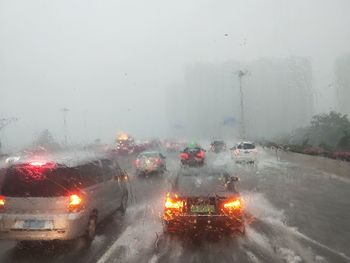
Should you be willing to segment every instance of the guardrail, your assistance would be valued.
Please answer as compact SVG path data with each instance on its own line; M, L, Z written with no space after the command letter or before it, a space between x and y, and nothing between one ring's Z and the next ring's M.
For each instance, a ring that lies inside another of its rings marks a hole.
M320 156L315 156L306 154L291 152L290 151L278 150L277 153L279 159L283 161L293 162L299 164L304 167L314 168L327 173L333 174L344 177L350 178L350 162L335 159L331 159L326 157ZM272 155L276 155L276 150L270 150Z

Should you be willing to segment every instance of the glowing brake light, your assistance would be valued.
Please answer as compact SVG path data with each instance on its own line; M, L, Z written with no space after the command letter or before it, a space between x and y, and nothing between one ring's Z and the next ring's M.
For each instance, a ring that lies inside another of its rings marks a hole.
M203 158L204 158L205 154L204 151L201 150L197 155L198 157Z
M82 200L80 196L76 194L73 194L69 196L69 211L74 212L75 212L79 211L82 207L81 208L82 202Z
M241 207L241 201L239 199L235 199L237 200L230 201L224 204L224 208L227 209L231 210L234 209L240 209Z
M183 202L178 200L174 200L169 197L167 197L166 201L164 206L165 206L166 209L181 209L183 206Z
M33 166L42 166L46 164L46 162L35 161L33 162L28 163Z
M5 202L6 204L5 197L4 196L0 196L0 212L3 208L4 210Z
M181 153L180 156L181 159L188 159L189 157L188 153Z

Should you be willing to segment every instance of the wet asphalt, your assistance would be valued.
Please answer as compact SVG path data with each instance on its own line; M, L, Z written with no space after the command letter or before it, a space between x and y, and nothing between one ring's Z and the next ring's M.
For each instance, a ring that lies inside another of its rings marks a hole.
M164 197L168 190L173 177L181 168L176 154L167 154L168 171L163 177L136 178L128 162L123 162L124 167L129 170L131 197L126 215L117 213L107 219L99 226L97 235L90 248L85 249L73 242L64 244L49 243L37 244L26 250L9 241L0 241L0 262L125 262L253 262L318 262L350 262L350 180L342 178L313 169L301 166L296 163L283 162L261 150L258 165L238 165L233 162L228 153L216 154L208 153L207 167L224 166L231 174L240 177L238 187L244 199L245 208L248 218L246 236L217 236L203 235L199 237L187 236L174 236L164 235L160 218Z

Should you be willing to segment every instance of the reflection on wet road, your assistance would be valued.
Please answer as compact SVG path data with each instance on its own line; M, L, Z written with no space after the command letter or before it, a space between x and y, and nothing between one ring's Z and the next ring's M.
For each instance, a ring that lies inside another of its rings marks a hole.
M168 236L163 234L160 216L164 196L168 189L170 178L179 168L177 156L168 156L168 172L161 178L153 177L142 179L131 176L132 197L126 215L115 214L100 226L96 237L89 250L81 250L74 244L42 244L29 249L20 249L14 242L0 241L0 262L134 262L294 262L350 262L350 225L348 221L350 217L349 201L350 197L350 186L349 182L316 170L301 167L296 164L279 161L262 151L259 163L256 167L252 166L235 165L228 155L208 155L208 166L225 165L232 174L240 177L239 188L245 200L245 208L253 220L247 228L246 237L237 237L212 238L208 236L198 239L188 237Z

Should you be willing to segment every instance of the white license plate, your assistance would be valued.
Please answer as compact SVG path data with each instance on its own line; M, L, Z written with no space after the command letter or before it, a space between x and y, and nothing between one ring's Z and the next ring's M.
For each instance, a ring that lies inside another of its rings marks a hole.
M47 229L51 229L53 228L53 224L52 221L46 220L19 220L18 222L17 220L14 226L15 229L29 229L34 230Z

